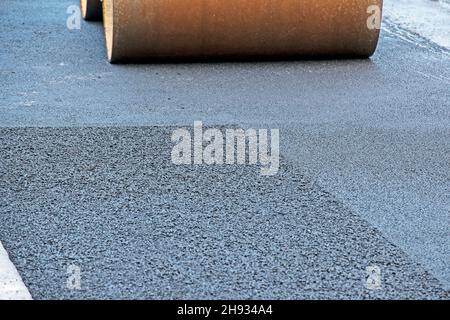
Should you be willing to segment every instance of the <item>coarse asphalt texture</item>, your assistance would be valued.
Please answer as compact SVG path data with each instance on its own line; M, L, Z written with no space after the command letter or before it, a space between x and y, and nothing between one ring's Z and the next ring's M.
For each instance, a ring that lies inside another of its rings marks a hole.
M0 3L0 42L8 45L0 46L0 239L35 299L138 298L184 298L188 299L235 298L428 298L449 299L450 280L450 190L450 52L385 20L379 49L371 60L243 62L111 65L106 62L101 23L82 23L81 31L66 29L67 9L77 1L28 1L6 0ZM282 162L278 176L262 177L257 166L177 166L171 163L171 133L180 126L190 128L197 119L216 128L280 128ZM380 266L382 273L382 289L371 290L366 287L366 266ZM81 290L71 290L66 286L70 264L81 268Z

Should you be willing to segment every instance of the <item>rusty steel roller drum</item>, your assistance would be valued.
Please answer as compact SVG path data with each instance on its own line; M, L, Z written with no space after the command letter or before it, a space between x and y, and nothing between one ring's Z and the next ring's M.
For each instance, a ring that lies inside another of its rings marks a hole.
M365 58L371 56L375 51L379 36L379 25L383 0L103 0L103 15L108 59L112 62L139 59L241 58L268 57L356 57Z

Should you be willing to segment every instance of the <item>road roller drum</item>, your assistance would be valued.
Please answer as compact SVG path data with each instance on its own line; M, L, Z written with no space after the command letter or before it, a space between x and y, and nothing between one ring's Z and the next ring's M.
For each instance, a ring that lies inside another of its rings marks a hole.
M141 59L186 59L219 58L234 59L263 57L316 58L357 57L364 58L371 56L375 51L379 36L379 23L381 16L382 0L186 0L103 0L103 15L108 59L112 62Z

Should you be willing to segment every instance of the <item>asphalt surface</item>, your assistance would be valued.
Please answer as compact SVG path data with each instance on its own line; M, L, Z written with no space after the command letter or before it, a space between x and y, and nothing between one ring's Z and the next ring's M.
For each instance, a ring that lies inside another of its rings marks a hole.
M76 1L7 1L0 3L0 42L8 45L0 46L0 238L34 298L440 298L449 299L450 280L450 190L450 53L386 20L378 52L371 60L250 62L114 65L106 63L101 23L83 23L80 31L65 28L67 7ZM192 127L194 120L201 120L209 127L280 128L282 164L278 176L263 177L256 166L175 166L170 162L171 132L178 126ZM382 290L369 290L364 286L366 266L377 265L382 269ZM67 289L67 265L78 265L83 273L81 290Z

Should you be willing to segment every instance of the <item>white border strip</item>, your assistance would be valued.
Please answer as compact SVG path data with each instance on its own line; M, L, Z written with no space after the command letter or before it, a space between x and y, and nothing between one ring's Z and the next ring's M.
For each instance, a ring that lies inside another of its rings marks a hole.
M17 270L10 260L8 254L0 241L0 300L32 300L31 295L22 280Z

